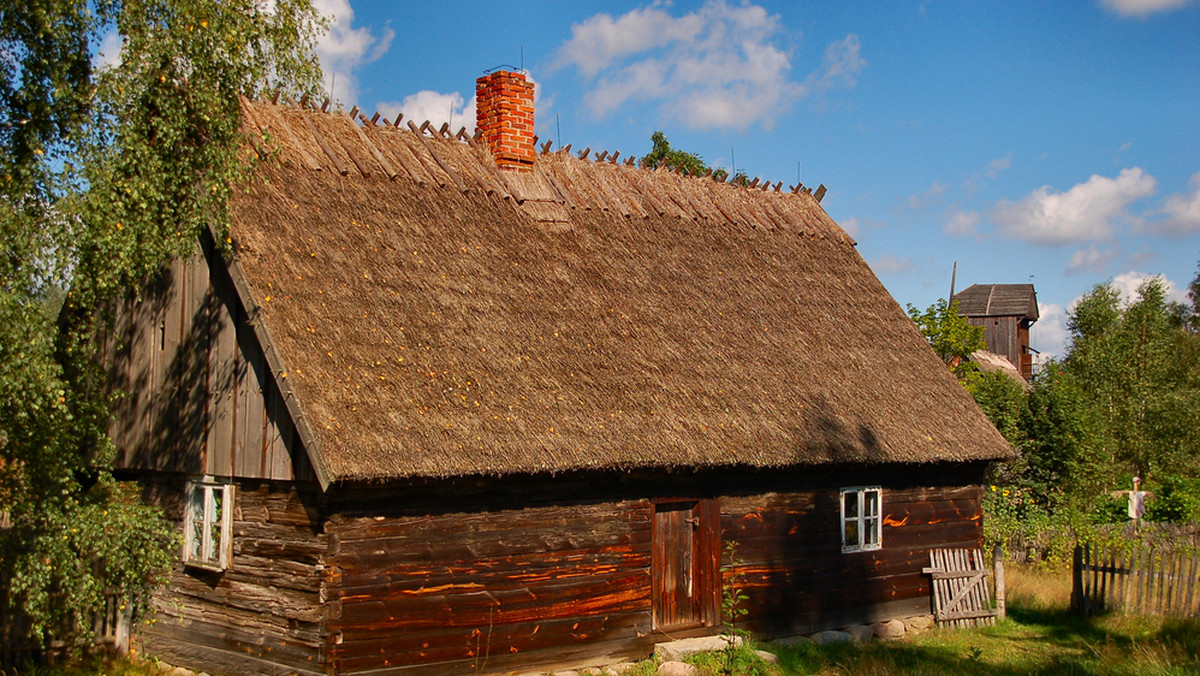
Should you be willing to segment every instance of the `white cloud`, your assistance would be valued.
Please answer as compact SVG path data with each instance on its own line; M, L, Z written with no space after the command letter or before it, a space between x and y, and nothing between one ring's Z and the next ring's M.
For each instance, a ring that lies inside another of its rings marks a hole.
M1122 16L1128 17L1132 16L1143 18L1155 12L1166 12L1181 8L1189 4L1192 0L1099 0L1100 4L1110 10Z
M656 103L661 113L694 129L743 129L758 124L770 127L777 116L796 100L833 87L854 87L854 76L865 66L857 37L851 34L827 48L822 66L800 84L791 79L790 53L780 46L784 33L779 17L752 3L731 5L722 0L710 0L697 10L674 17L658 3L620 15L598 14L572 26L572 36L560 46L553 57L552 68L575 67L592 85L583 102L594 115L603 116L634 100Z
M1113 278L1110 283L1120 294L1121 301L1126 304L1130 303L1138 298L1137 292L1143 283L1152 278L1157 278L1162 282L1167 300L1182 303L1187 303L1187 291L1180 287L1160 273L1152 275L1136 271L1129 271Z
M468 134L474 134L476 123L476 97L472 96L466 101L460 92L443 93L430 90L424 90L406 97L401 101L383 102L377 103L377 111L383 116L394 122L397 114L403 114L403 120L419 124L428 121L436 127L449 122L454 133L464 126ZM526 77L534 86L535 111L539 108L538 104L541 92L541 85L526 73Z
M1122 170L1117 178L1113 179L1096 175L1062 193L1053 192L1048 185L1034 191L1019 202L1004 200L997 204L994 211L994 219L1001 227L1002 234L1036 244L1065 244L1107 239L1112 236L1112 223L1116 220L1131 219L1126 210L1129 205L1153 193L1158 183L1152 176L1136 167Z
M1031 346L1041 354L1035 354L1035 362L1039 364L1045 363L1049 358L1060 358L1064 353L1069 334L1067 326L1067 313L1062 306L1055 304L1038 302L1039 318L1031 330Z
M468 133L474 133L476 118L476 100L474 96L468 102L464 102L463 96L459 92L441 93L429 90L424 90L408 96L399 102L380 102L376 110L393 122L398 114L403 114L405 121L411 121L419 125L427 120L439 128L444 123L450 122L455 132L461 127L466 127Z
M1103 274L1107 267L1116 257L1118 253L1114 247L1102 251L1093 243L1089 248L1077 250L1073 253L1066 267L1066 274L1071 275L1083 272L1090 272Z
M975 234L977 225L980 217L977 212L960 210L956 205L946 212L946 219L943 229L944 234L951 236L967 236Z
M122 61L122 52L124 44L124 37L115 29L105 34L95 54L93 61L93 67L99 69L120 66Z
M332 92L331 99L348 104L356 103L359 92L357 78L354 73L355 69L378 59L388 50L396 32L386 27L381 36L375 36L368 27L353 28L354 13L349 0L314 0L313 4L320 14L329 19L329 31L318 40L316 50L325 78L326 92Z
M889 254L885 253L869 263L870 266L877 275L884 274L892 274L906 271L913 267L910 256L899 259Z
M1152 224L1149 229L1155 232L1166 234L1182 236L1200 233L1200 171L1192 176L1189 182L1192 192L1171 194L1167 199L1163 211L1167 216L1165 220Z
M941 201L949 185L945 183L935 180L931 187L923 193L909 196L907 204L910 209L921 210Z
M856 76L868 64L860 55L861 47L859 37L854 34L848 34L845 38L827 46L824 56L821 70L815 71L808 76L804 84L805 93L818 92L840 87L851 88L857 84Z
M994 159L988 163L984 169L975 173L964 182L964 186L969 196L973 196L984 179L993 179L1001 172L1012 166L1012 154L1008 153L1006 156Z
M857 239L862 229L857 218L855 217L850 217L840 222L839 224L845 233L851 237Z

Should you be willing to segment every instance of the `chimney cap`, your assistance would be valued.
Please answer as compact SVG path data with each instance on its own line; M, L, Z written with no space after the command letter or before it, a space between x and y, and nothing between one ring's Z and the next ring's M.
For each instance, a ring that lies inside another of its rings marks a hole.
M518 73L528 76L528 72L526 69L513 66L507 64L503 64L483 71L484 75L489 75L495 72L504 71Z

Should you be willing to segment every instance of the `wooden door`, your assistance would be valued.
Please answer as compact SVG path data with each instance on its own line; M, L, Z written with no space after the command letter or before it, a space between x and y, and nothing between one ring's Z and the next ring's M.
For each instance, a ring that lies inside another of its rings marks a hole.
M685 500L658 503L654 504L652 572L652 599L654 626L658 629L673 629L714 624L717 618L719 547L715 521L715 506L712 500Z

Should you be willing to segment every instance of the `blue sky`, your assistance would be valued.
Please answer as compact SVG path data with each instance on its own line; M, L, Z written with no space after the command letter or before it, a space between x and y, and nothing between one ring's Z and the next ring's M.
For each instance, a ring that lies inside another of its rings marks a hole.
M1200 262L1200 0L1101 0L1070 2L841 1L812 3L723 0L703 2L383 2L363 0L317 0L317 6L335 19L319 47L328 85L341 103L394 116L472 126L474 78L500 65L523 66L538 86L537 123L540 138L641 156L649 150L652 131L665 131L673 146L697 153L710 163L774 181L829 187L822 206L859 241L858 250L898 301L923 307L948 294L952 264L958 263L957 289L976 283L1035 283L1043 314L1032 335L1035 349L1061 353L1069 304L1096 284L1110 280L1131 291L1148 275L1163 275L1180 301Z

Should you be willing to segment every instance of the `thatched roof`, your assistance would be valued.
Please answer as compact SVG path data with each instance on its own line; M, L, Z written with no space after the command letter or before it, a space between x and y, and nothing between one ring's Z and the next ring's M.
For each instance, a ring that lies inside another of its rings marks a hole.
M787 466L796 464L967 461L1003 457L1011 451L859 256L852 242L808 193L742 187L556 152L539 154L533 173L497 171L484 147L434 134L288 106L245 104L247 122L279 142L279 156L233 205L234 272L241 279L243 300L271 340L281 383L326 480L360 480L649 467Z
M1033 284L975 284L954 295L952 300L957 301L959 314L971 317L1008 316L1020 317L1037 321L1039 313Z

